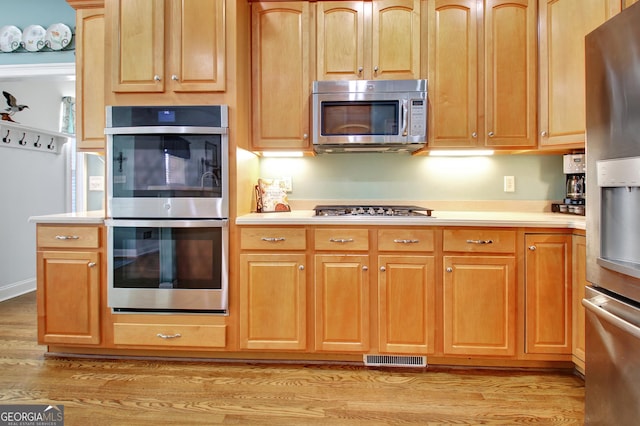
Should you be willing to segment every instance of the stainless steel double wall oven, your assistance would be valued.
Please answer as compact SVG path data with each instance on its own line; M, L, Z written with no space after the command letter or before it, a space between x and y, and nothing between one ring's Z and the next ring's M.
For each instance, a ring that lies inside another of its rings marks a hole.
M108 304L115 312L205 312L226 313L228 304L228 107L224 105L201 106L115 106L107 108L107 162Z

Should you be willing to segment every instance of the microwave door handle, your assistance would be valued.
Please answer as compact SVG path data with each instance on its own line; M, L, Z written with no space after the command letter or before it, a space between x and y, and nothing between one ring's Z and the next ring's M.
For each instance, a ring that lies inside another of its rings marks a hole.
M407 137L408 106L408 100L403 98L402 103L402 126L401 133L403 137Z

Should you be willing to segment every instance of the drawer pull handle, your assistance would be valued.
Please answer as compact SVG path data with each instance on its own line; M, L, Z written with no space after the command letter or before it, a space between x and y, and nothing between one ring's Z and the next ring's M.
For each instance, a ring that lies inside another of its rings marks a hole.
M493 244L493 240L466 240L467 243L472 244Z
M56 235L55 238L59 240L77 240L81 237L74 235L70 235L66 236L62 235Z
M287 239L283 237L261 237L262 241L269 242L279 242L284 241Z
M341 239L335 238L330 238L329 241L332 242L339 243L343 243L354 242L354 239L352 238Z
M419 240L415 239L393 239L394 243L407 244L415 244L420 242Z
M165 339L172 339L181 337L181 334L179 333L174 334L170 335L163 334L158 332L157 337L167 340Z

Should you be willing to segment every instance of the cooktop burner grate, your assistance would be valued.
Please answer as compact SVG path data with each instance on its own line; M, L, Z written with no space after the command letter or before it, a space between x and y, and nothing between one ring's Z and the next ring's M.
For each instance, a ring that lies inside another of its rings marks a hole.
M319 205L314 208L316 216L362 216L385 217L404 217L408 216L419 217L430 217L433 210L415 205L405 206L383 205Z

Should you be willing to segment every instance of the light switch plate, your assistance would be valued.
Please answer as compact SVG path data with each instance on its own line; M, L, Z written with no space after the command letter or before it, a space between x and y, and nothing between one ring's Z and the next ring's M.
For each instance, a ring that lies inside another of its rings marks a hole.
M292 192L292 178L289 176L284 176L279 179L284 183L285 190L288 192Z
M104 177L102 176L89 176L89 191L104 191Z
M514 176L504 176L504 192L515 192L515 180Z

